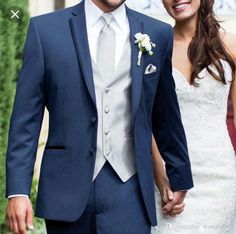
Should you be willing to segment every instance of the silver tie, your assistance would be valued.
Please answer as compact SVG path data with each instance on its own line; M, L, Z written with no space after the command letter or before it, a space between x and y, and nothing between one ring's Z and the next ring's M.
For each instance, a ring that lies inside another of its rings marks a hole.
M102 16L102 19L104 23L104 27L101 29L98 41L97 58L97 65L99 69L102 78L105 83L106 85L112 77L113 74L115 69L115 58L116 38L115 32L111 25L114 18L111 14L107 14Z

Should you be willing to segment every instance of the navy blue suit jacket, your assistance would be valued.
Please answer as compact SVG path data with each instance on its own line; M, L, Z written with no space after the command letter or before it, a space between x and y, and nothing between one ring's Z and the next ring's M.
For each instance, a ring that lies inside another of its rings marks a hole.
M30 194L31 185L39 135L45 107L49 110L49 133L42 161L36 208L36 216L54 220L71 221L77 220L85 208L91 186L96 154L96 142L98 121L92 68L87 36L84 1L76 6L48 14L31 18L25 43L23 65L19 76L13 110L10 121L9 140L7 152L7 187L6 196L14 194ZM131 87L132 111L132 127L134 139L135 155L139 181L147 213L151 224L156 225L152 158L151 154L152 132L154 135L161 153L166 163L166 167L171 186L174 191L190 189L193 185L186 140L176 96L171 63L173 40L173 34L171 26L127 8L127 15L130 23L132 51L132 83ZM153 49L154 55L143 54L141 66L137 66L138 49L134 41L134 35L139 32L146 33L157 46ZM157 73L145 75L145 69L150 63L157 67Z

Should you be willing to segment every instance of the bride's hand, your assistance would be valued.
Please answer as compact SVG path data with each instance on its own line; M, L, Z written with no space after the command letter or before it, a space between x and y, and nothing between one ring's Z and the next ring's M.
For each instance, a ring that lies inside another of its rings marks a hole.
M168 202L173 200L174 196L174 195L170 187L168 179L166 175L162 175L160 176L159 174L155 173L156 174L155 177L156 184L160 193L162 202L162 207L166 205Z
M174 217L179 214L183 212L184 208L184 203L180 201L179 200L178 204L173 201L175 196L174 197L175 193L172 192L166 172L163 160L157 146L155 141L153 137L152 142L152 152L154 171L154 175L155 181L160 193L162 202L162 208L166 206L170 208L164 212L163 213L172 217Z
M162 208L166 206L169 203L173 203L174 197L174 192L171 190L167 177L160 178L160 176L158 176L155 178L156 184L161 195L162 204ZM183 202L175 205L174 206L174 203L172 209L168 212L163 212L164 215L168 215L172 217L175 217L180 214L184 211L185 204Z
M187 191L177 191L173 193L174 197L173 200L168 202L162 209L163 214L168 215L172 216L170 217L175 217L180 214L184 211L185 203L184 205L184 200L187 193Z

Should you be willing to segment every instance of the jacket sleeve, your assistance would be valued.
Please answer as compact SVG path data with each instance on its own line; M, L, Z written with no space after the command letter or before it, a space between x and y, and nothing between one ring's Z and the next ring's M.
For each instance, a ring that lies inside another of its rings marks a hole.
M167 174L170 182L171 187L173 191L187 190L193 187L193 183L190 162L188 154L187 144L184 129L182 124L180 111L175 90L175 85L174 80L172 74L172 64L173 36L173 32L170 26L169 36L169 40L168 45L163 58L159 83L153 108L152 123L154 136L161 154L165 162Z
M17 81L16 94L14 100L13 109L10 120L10 126L8 134L8 143L6 157L6 197L16 194L21 194L30 195L31 186L38 143L44 112L45 102L44 77L44 60L42 48L40 41L39 34L37 30L33 19L31 18L29 25L23 53L23 64Z

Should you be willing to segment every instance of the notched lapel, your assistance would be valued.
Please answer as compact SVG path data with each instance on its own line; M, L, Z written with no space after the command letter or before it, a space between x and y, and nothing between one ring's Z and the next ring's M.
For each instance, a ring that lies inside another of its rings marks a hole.
M72 17L71 17L69 22L74 43L79 62L81 66L83 74L87 88L95 106L96 106L96 100L94 83L93 78L93 73L91 59L89 46L87 33L86 20L84 5L84 0L83 2L79 4L72 8Z
M141 96L142 86L143 65L143 62L144 56L142 57L141 64L140 66L137 65L139 49L135 41L134 35L137 33L143 33L143 24L140 20L137 13L136 13L127 7L126 8L127 14L129 22L130 28L131 52L132 50L131 61L131 67L132 85L131 92L132 114L133 118L139 106Z

